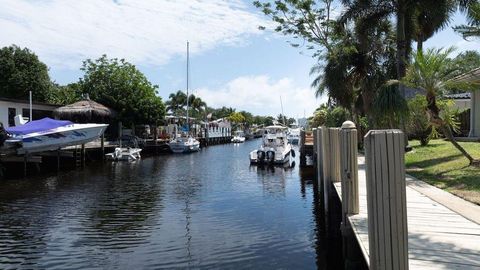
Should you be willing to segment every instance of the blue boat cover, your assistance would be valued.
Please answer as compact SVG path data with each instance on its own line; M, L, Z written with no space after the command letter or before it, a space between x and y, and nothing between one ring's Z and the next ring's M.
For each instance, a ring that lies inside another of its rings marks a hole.
M11 134L16 135L23 135L38 132L44 131L56 128L73 124L71 121L55 120L47 117L42 119L38 120L31 121L23 125L19 126L12 127L6 128L6 131Z

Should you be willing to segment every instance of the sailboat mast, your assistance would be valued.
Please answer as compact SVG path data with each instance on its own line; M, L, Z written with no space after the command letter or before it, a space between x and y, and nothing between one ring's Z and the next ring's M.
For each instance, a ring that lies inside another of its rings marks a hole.
M187 132L189 132L190 131L189 126L189 43L187 40L187 74L186 91L186 96L187 100L186 107L186 114L187 128Z
M286 125L285 123L286 121L285 122L285 117L283 109L283 104L281 95L280 94L280 99L282 114L282 119L283 117L282 121L283 119L283 124Z

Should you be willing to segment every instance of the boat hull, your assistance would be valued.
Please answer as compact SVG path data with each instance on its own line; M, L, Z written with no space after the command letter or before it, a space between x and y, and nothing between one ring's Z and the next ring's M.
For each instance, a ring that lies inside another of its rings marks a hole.
M141 158L140 152L141 154L142 149L138 148L116 148L114 152L106 154L105 156L107 160L116 161L133 161Z
M244 137L235 137L231 139L231 142L234 143L241 143L245 142L246 138Z
M169 143L169 146L172 152L175 153L179 154L184 153L190 153L199 151L200 147L200 145L198 144L189 145L174 143Z
M61 128L43 133L33 134L10 140L11 143L19 144L20 148L17 148L17 154L33 153L57 150L64 147L83 144L90 142L99 138L105 131L108 126L107 124L77 124L72 127L65 128Z

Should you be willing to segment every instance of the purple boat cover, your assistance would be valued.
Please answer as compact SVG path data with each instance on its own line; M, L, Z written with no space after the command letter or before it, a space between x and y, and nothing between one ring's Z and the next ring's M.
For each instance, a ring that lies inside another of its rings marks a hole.
M38 120L31 121L23 125L19 126L12 127L6 128L6 131L11 134L16 135L23 135L36 132L44 131L56 128L73 124L71 121L55 120L47 117L42 119Z

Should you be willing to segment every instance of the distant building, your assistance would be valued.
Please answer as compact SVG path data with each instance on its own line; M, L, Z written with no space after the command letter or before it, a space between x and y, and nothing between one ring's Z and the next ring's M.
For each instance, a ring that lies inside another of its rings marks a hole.
M28 100L21 100L4 98L0 98L0 122L3 123L4 127L8 127L15 126L15 116L21 114L23 117L28 118L30 117L29 102ZM49 117L53 118L53 110L61 106L52 104L45 103L33 102L32 105L32 120L37 120L45 117Z
M443 96L445 97L445 98L453 100L455 104L455 108L461 111L467 110L471 108L471 93L461 93L457 94L451 94Z
M480 89L475 90L470 93L470 132L469 137L473 137L478 138L480 137ZM480 83L480 67L454 78L455 81L462 82Z

